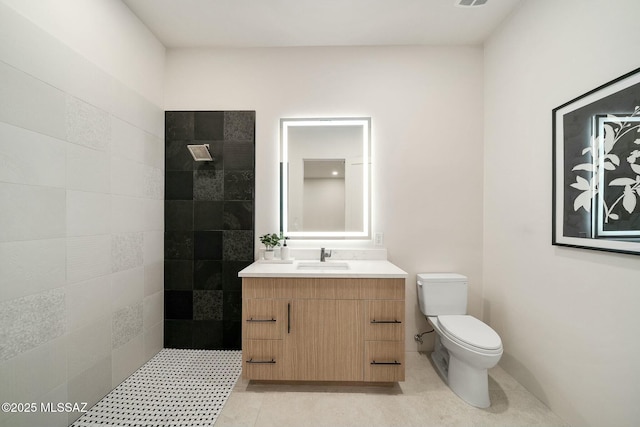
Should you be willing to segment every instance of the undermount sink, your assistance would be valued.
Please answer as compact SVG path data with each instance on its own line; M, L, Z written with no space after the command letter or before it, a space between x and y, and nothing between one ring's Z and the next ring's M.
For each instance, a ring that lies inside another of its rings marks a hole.
M330 261L326 262L314 261L316 262L301 262L297 264L297 269L302 270L347 270L350 268L348 262L334 262Z

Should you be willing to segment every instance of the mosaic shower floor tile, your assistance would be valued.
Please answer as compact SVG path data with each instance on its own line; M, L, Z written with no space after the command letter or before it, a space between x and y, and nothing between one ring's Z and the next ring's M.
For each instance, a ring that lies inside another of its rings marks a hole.
M106 396L71 426L74 427L114 426L141 427L210 427L214 424L241 372L241 351L164 349Z

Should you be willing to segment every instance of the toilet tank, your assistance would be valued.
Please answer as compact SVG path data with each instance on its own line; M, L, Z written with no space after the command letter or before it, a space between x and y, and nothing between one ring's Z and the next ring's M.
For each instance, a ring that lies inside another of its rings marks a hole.
M427 316L466 314L467 306L467 301L468 281L466 276L454 273L424 273L417 275L417 288L419 304L421 312Z

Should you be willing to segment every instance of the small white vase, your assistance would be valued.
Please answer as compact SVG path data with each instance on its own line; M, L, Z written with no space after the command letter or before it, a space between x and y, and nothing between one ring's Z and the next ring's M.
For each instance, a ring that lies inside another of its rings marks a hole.
M272 250L268 250L267 248L264 253L264 259L267 260L273 260L274 258L274 251Z

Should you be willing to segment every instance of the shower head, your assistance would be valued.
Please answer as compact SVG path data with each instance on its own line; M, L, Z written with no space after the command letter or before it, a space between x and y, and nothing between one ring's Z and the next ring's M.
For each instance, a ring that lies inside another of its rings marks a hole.
M214 160L210 152L209 148L209 144L202 144L198 145L187 145L187 147L192 156L195 161L212 161Z

